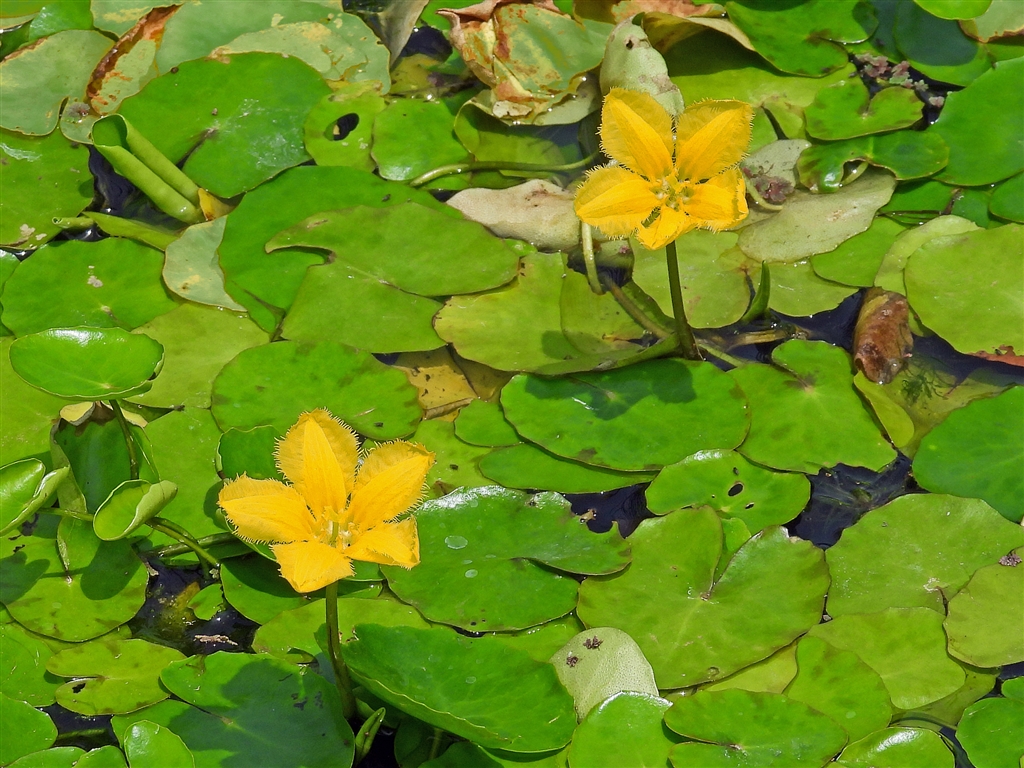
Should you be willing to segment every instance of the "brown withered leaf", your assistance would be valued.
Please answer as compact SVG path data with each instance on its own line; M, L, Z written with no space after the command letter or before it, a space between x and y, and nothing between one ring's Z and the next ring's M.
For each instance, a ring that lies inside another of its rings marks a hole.
M1016 354L1014 347L1003 345L997 349L995 354L982 351L974 353L974 356L983 358L987 360L999 362L1020 367L1024 367L1024 355Z
M903 367L913 350L913 338L909 325L909 307L906 299L903 295L874 287L866 292L857 320L854 336L854 361L869 380L879 384L889 384Z

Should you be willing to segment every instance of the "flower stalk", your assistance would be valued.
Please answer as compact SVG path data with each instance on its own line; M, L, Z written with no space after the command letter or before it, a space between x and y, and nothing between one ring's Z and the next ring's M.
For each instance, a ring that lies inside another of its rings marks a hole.
M666 246L666 258L673 312L679 349L683 357L692 360L699 360L703 359L692 331L685 314L685 309L682 294L676 243L673 239Z
M356 702L352 689L351 679L346 665L341 655L340 648L340 635L337 604L338 596L337 580L327 585L325 589L326 617L326 624L328 647L328 653L334 675L336 687L341 698L343 715L346 720L351 719L356 713Z

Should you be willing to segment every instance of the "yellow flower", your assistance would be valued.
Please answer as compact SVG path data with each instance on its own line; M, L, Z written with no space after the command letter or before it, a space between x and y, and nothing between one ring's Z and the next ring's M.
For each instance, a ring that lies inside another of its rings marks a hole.
M741 101L703 101L686 108L673 123L671 115L648 94L614 87L604 101L600 131L603 151L619 163L593 171L576 193L575 210L581 220L616 238L635 235L648 250L660 249L684 233L697 228L721 230L739 223L747 214L743 175L737 167L751 140L752 108Z
M400 441L379 446L366 455L357 471L358 451L355 433L322 409L303 414L277 446L276 463L291 485L268 479L260 480L243 475L223 486L218 501L239 537L254 542L273 543L272 549L284 576L298 593L314 591L353 574L352 559L409 567L419 564L419 545L415 518L409 517L395 521L420 501L426 476L435 456L418 445Z

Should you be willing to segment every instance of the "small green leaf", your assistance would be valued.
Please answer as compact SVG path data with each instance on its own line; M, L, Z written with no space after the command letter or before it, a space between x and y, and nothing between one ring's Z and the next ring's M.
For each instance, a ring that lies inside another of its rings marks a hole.
M573 768L621 768L626 765L661 767L668 764L669 753L674 743L678 742L664 726L663 715L670 705L668 701L655 695L622 691L595 707L576 729L568 755L569 765Z
M127 729L123 741L123 746L131 768L194 768L195 763L194 757L180 738L168 728L146 720L136 722Z
M370 153L374 118L385 108L386 102L372 83L344 84L336 91L323 97L319 103L309 112L304 124L304 142L307 151L319 166L347 166L371 172L377 167Z
M1024 568L1019 567L1023 550L1018 550L1001 559L998 563L978 569L966 586L951 599L948 606L948 615L944 624L949 640L949 650L952 655L972 665L992 668L1024 661L1024 638L1019 630L1024 619L1024 609L1017 598L1024 590Z
M1024 718L1024 697L1018 686L1011 689L1012 679L1003 684L1005 698L987 698L968 707L957 728L956 735L971 761L978 768L1016 768L1024 756L1024 743L1020 738L1020 724Z
M917 728L891 727L878 730L848 745L840 755L836 763L837 768L954 768L954 758L939 734L933 731Z
M47 473L42 462L36 459L25 459L0 468L0 535L5 535L16 528L38 510L48 506L54 498L57 488L69 474L69 468L63 467Z
M844 187L847 163L859 160L890 170L899 181L931 176L942 170L949 161L949 148L939 135L929 132L905 130L871 136L865 136L811 147L802 154L798 166L800 182L814 192L836 192Z
M47 714L36 709L25 702L10 698L0 692L0 763L7 765L28 754L46 749L53 744L57 736L57 728Z
M858 76L819 91L814 103L805 110L808 133L815 138L827 140L845 139L890 131L911 126L921 118L924 105L913 90L897 86L884 88L872 97L864 83Z
M163 481L155 484L142 480L129 480L116 487L98 509L93 519L93 527L96 534L103 541L113 541L128 536L155 516L174 499L178 487L170 481Z

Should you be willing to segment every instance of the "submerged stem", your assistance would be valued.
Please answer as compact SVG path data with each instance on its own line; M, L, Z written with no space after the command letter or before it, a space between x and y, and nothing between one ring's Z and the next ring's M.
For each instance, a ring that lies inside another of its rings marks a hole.
M691 328L686 318L682 294L676 245L676 241L671 241L666 247L666 258L674 317L680 351L683 357L692 360L701 360L702 358Z
M581 222L581 243L583 258L589 285L593 293L600 295L604 292L598 273L595 257L592 231L590 225L585 222Z
M220 568L220 563L203 546L184 529L165 519L159 517L155 517L146 522L154 530L162 533L178 541L183 545L194 552L200 559L204 561L212 568Z
M135 480L139 479L139 467L137 454L134 439L131 434L129 425L119 404L115 398L108 401L108 402L118 422L125 440L129 461L130 480Z
M450 164L437 167L413 179L408 183L412 187L420 187L443 176L467 172L492 170L499 171L511 171L535 173L553 173L568 172L582 169L593 163L599 157L597 152L576 162L559 165L552 165L521 163L505 161L479 161Z
M604 287L616 300L625 312L644 329L660 339L668 338L671 334L646 314L610 277L602 276L602 283Z
M339 637L339 625L337 604L338 594L337 582L333 582L325 587L326 621L328 652L334 674L336 686L340 694L343 714L346 720L351 719L356 713L356 703L348 670L341 656Z

